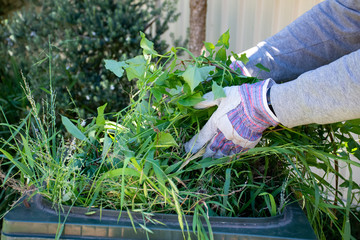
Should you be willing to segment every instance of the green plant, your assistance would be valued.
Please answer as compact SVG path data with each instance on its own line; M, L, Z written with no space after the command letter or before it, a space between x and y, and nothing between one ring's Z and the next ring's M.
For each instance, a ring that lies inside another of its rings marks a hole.
M137 88L131 92L130 106L114 114L106 114L106 104L97 107L97 116L91 119L71 119L61 115L62 123L67 130L64 134L58 131L54 119L55 109L52 89L43 108L38 108L25 81L25 89L32 109L21 125L2 124L10 129L12 136L2 142L5 147L0 149L7 164L13 166L13 171L4 180L15 178L21 183L33 186L33 193L40 193L58 205L65 204L88 207L91 215L94 207L124 210L129 214L134 211L143 213L144 222L141 226L147 231L146 221L154 221L150 215L157 212L178 214L179 222L183 230L192 229L199 239L212 239L211 227L207 221L208 231L204 228L200 218L208 219L208 216L269 216L281 213L286 204L297 200L302 204L319 238L327 238L323 218L331 221L336 232L346 239L351 239L349 219L351 215L350 202L355 195L350 190L359 187L350 179L345 179L333 165L340 161L347 163L350 170L352 166L360 166L358 162L349 159L350 153L358 158L359 141L350 137L349 132L359 134L358 120L323 126L314 124L291 129L281 126L267 129L258 147L236 156L217 159L201 158L201 152L194 155L185 153L183 146L204 124L215 109L197 110L191 107L202 100L202 94L212 90L217 98L223 96L222 87L254 82L260 80L252 77L245 77L229 68L230 58L227 54L229 33L225 32L216 44L205 43L207 55L196 57L188 52L192 59L184 60L177 55L178 50L188 51L181 47L175 47L163 54L159 54L142 32L140 44L143 54L121 61L105 60L105 67L119 77L126 73L129 80L136 79ZM337 190L309 168L314 167L336 175L349 187L348 197L337 195ZM183 217L187 214L195 215L194 221L188 224ZM246 63L246 55L233 56ZM336 204L328 198L329 194L335 196ZM335 211L343 217L336 218Z
M92 115L97 112L95 107L107 103L109 111L116 111L128 105L128 94L134 86L134 82L129 82L125 78L117 79L103 67L103 58L130 58L139 54L139 31L148 31L148 37L158 49L164 51L168 46L161 38L164 32L168 30L168 23L176 21L178 15L173 1L165 1L159 6L155 0L141 0L137 1L125 0L96 0L92 1L56 0L49 1L30 1L26 8L21 9L2 21L0 27L0 90L0 100L9 121L16 124L24 115L22 99L25 98L19 90L20 70L26 78L33 91L32 94L38 103L47 95L49 70L42 62L48 60L47 51L50 42L52 58L53 85L58 101L57 107L59 112L68 116L76 116L71 110L75 107L68 104L70 100L69 91L83 117L86 118L86 114Z
M22 7L27 2L23 0L1 0L0 3L1 8L0 11L0 18L4 18L8 15L13 11Z

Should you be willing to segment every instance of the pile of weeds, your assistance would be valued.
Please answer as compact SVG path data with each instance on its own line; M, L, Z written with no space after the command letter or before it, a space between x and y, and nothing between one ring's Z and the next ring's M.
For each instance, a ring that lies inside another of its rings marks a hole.
M211 90L216 98L224 97L223 87L259 81L256 77L246 77L229 68L231 56L246 64L248 60L245 55L227 54L229 35L226 31L216 44L205 43L206 50L202 56L195 57L185 48L174 48L161 55L153 48L153 44L141 33L143 54L124 61L105 60L105 67L119 77L126 75L129 81L136 80L138 85L130 94L130 106L116 113L106 113L106 104L97 108L97 115L89 119L61 117L62 126L56 126L56 99L50 83L49 98L40 105L34 101L25 79L23 86L32 109L21 124L16 126L4 123L11 133L11 137L1 141L2 166L10 170L3 178L3 186L15 179L25 193L40 194L59 206L63 204L87 207L91 215L93 208L122 210L128 213L141 212L145 222L154 220L150 217L155 213L175 213L184 232L191 228L197 235L199 239L212 238L211 225L206 221L209 230L205 231L201 218L207 219L211 216L246 217L262 217L279 215L288 204L297 201L302 206L319 238L325 238L324 216L332 223L333 229L346 239L350 239L351 233L349 219L352 214L351 203L357 195L352 190L360 188L352 179L352 167L360 164L350 159L350 154L359 159L359 142L351 134L359 134L358 120L328 125L309 125L290 129L280 125L266 130L258 147L237 155L215 159L202 157L201 151L195 154L185 153L184 143L197 133L216 109L195 110L192 106L203 100L202 95ZM342 196L337 189L323 179L330 174L343 181L343 186L349 187L347 196ZM338 170L339 162L346 164L350 172L350 178L345 178ZM191 59L183 60L177 55L178 51L186 51ZM184 215L194 215L194 220L191 224L185 221ZM315 168L323 170L325 175L319 175L311 170ZM264 66L258 65L260 71L269 71ZM140 225L149 232L144 223Z

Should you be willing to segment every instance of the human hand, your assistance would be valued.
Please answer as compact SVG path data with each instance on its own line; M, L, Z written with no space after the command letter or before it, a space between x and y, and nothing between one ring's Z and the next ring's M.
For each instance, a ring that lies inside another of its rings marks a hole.
M226 87L224 89L226 97L213 100L214 96L212 92L208 93L202 97L206 99L193 107L200 109L206 108L216 105L219 107L213 114L198 134L195 135L190 141L185 144L185 148L186 152L196 153L206 145L206 149L203 157L211 157L218 158L239 153L244 152L251 148L255 147L260 140L262 136L263 131L270 126L276 126L278 122L277 118L267 105L266 96L266 92L275 82L271 78L254 84L244 84L240 86Z

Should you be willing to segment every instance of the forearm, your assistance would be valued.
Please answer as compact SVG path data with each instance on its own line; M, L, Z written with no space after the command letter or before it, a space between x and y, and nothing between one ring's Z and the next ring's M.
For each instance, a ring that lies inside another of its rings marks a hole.
M282 124L289 127L314 123L324 124L353 119L360 118L360 50L356 51L320 68L307 72L301 75L296 79L292 81L272 86L271 91L271 100L275 113Z
M245 52L250 60L246 67L249 71L251 75L262 79L271 78L278 82L286 81L294 79L303 73L329 63L343 56L360 48L360 6L359 1L331 0L327 0L317 5L312 9L301 16L292 23L278 33L260 43L255 47ZM270 69L269 73L260 70L255 66L258 62Z

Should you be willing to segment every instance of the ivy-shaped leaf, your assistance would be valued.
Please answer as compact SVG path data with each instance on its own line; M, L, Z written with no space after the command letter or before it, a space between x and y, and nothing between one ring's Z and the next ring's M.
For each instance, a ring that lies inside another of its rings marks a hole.
M215 69L215 67L213 66L208 66L202 67L200 68L193 65L189 65L185 71L182 75L182 76L187 84L190 86L191 91L193 91L200 83L206 79L210 72L211 71Z
M212 43L208 42L204 42L205 49L211 54L209 55L212 55L214 50L215 50L215 47Z
M160 102L162 98L162 92L157 88L151 88L150 91L158 102Z
M179 100L178 103L184 106L193 106L200 102L205 100L201 95L200 93L197 93L189 97L182 99Z
M143 56L137 56L125 62L129 65L125 70L126 70L128 80L130 81L133 79L143 79L146 71L146 61Z
M109 70L114 73L117 77L122 77L124 72L124 68L128 65L123 61L119 62L114 60L104 60L105 62L105 68Z
M140 32L140 34L141 38L142 38L140 42L140 46L143 50L143 54L148 55L148 54L153 55L158 55L158 54L154 49L154 43L150 41L146 38L144 33L142 32Z
M155 143L155 147L165 147L165 148L174 146L178 146L178 145L175 140L170 133L163 132L159 132L156 136Z
M216 46L220 47L221 46L225 47L227 50L229 47L229 41L230 37L229 30L226 31L226 32L221 35L216 45Z
M241 54L239 58L239 55L233 52L230 52L234 55L233 56L235 59L241 61L245 66L249 61L249 60L246 55L245 53Z
M183 91L183 87L181 86L176 86L176 88L173 88L168 91L169 94L173 96L178 94L182 92Z
M97 112L98 114L96 120L96 125L100 126L104 126L105 124L105 122L104 111L107 105L107 103L105 104L104 105L97 108Z
M226 61L227 57L226 55L226 51L225 47L223 47L219 49L217 53L216 52L215 60L220 61Z
M212 86L212 91L214 95L214 100L217 100L215 99L226 97L226 95L222 87L218 85L214 80Z
M242 63L243 61L244 66L245 65L249 62L249 60L246 55L244 52L243 55L242 53L239 59Z

